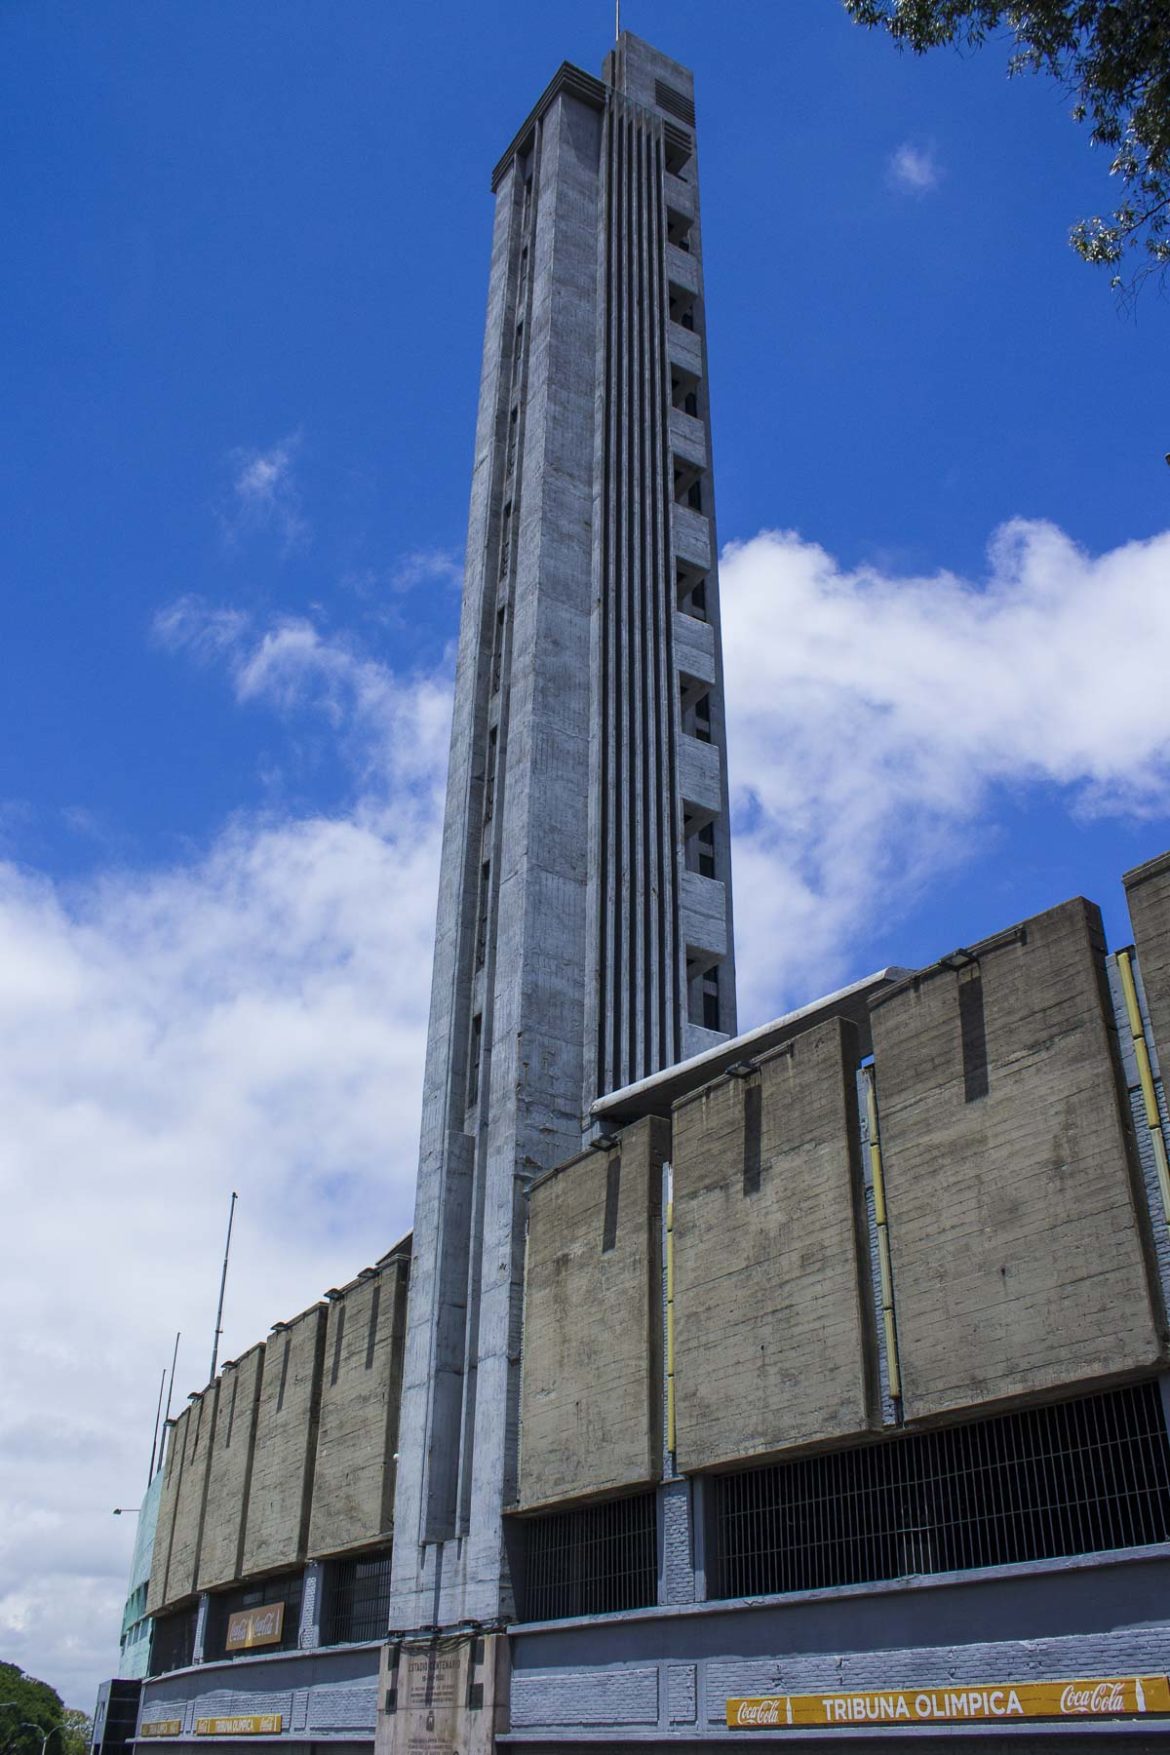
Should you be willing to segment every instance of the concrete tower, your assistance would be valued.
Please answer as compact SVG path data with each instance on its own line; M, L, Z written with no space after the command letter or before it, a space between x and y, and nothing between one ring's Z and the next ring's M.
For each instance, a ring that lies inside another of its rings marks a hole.
M563 64L495 169L496 208L464 585L426 1070L397 1480L393 1628L496 1623L512 1610L503 1510L515 1499L525 1216L529 1180L582 1149L594 1100L707 1047L736 1030L723 691L692 74L632 36L622 34L599 79Z

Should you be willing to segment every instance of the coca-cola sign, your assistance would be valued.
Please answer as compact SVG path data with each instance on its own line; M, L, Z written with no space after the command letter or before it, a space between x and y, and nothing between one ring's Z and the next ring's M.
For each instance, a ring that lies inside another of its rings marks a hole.
M282 1641L285 1603L278 1602L237 1611L229 1616L226 1632L225 1649L230 1652L277 1645Z
M727 1698L725 1723L734 1730L775 1730L810 1725L915 1724L968 1721L993 1721L1088 1716L1120 1718L1145 1714L1170 1714L1170 1680L1165 1676L1134 1676L1067 1681L1001 1682L890 1690Z

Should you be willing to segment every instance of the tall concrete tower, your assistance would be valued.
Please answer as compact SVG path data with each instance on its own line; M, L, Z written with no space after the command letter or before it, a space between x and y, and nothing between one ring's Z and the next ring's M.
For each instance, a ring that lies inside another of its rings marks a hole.
M593 1100L707 1047L736 1029L723 690L692 74L636 38L623 33L598 79L564 64L499 162L444 833L397 1473L393 1628L497 1623L512 1610L504 1512L515 1496L526 1199L531 1178L581 1150Z

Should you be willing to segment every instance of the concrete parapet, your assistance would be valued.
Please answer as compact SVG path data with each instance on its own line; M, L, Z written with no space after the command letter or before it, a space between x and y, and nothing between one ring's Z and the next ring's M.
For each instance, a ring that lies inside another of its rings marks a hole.
M199 1554L198 1587L203 1592L229 1583L239 1576L245 1531L245 1513L252 1468L257 1413L265 1355L262 1342L223 1369L219 1390L219 1415L209 1459L203 1539Z
M215 1440L219 1384L218 1380L191 1401L183 1430L182 1466L178 1484L166 1571L165 1604L174 1604L194 1594L197 1584L210 1459ZM179 1437L177 1427L172 1441Z
M403 1253L345 1289L329 1308L308 1544L311 1554L330 1554L390 1536L393 1525L395 1468L409 1256Z
M147 1599L148 1613L155 1614L167 1601L166 1582L182 1468L189 1409L185 1409L176 1419L167 1439L162 1488L152 1556Z
M1139 1189L1104 966L1104 941L1098 909L1077 898L947 959L874 999L872 1021L905 1415L912 1419L1118 1376L1156 1365L1165 1357L1159 1298L1151 1268L1148 1214Z
M586 1152L535 1183L530 1197L521 1409L520 1506L526 1508L654 1481L661 1471L661 1167L670 1150L670 1125L660 1118L648 1118L622 1131L613 1150Z
M242 1570L245 1575L295 1565L306 1553L312 1479L317 1441L325 1331L325 1305L315 1305L269 1337L257 1414L254 1456L248 1500Z
M1126 873L1123 878L1154 1040L1164 1077L1170 1062L1170 856L1169 852Z
M747 1076L721 1079L680 1101L674 1109L675 1364L678 1468L685 1473L818 1441L857 1435L872 1424L875 1372L856 1097L857 1030L835 1016L760 1058Z

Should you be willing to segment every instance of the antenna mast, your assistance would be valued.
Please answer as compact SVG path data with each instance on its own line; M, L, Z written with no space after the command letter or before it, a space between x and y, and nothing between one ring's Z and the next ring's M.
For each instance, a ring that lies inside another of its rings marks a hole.
M221 1278L215 1330L211 1360L209 1382L215 1381L219 1344L222 1333L222 1318L235 1206L238 1198L237 1193L233 1191L231 1195L226 1243Z
M163 1434L158 1459L158 1464L161 1469L166 1446L166 1435L170 1426L170 1411L181 1331L177 1331L174 1345L170 1378L163 1421Z
M162 1411L163 1395L166 1383L167 1369L163 1368L160 1380L160 1386L155 1418L150 1464L148 1474L148 1488L154 1476L156 1456L159 1436L159 1424Z
M615 0L615 43L620 39L621 31L621 0Z

